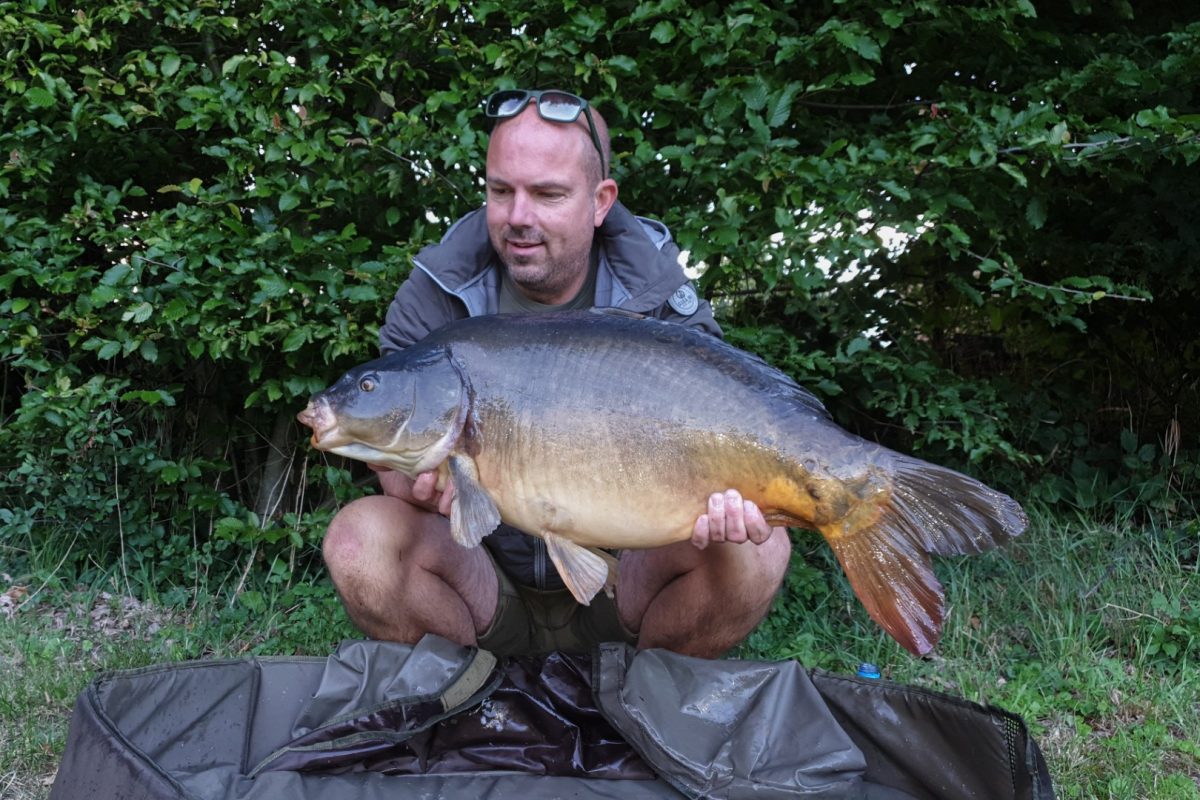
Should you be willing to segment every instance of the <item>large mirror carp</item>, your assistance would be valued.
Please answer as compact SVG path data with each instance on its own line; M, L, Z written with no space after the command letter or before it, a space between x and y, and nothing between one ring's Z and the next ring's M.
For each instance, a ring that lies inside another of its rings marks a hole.
M462 546L474 547L502 521L543 538L552 560L576 599L585 605L606 582L608 563L594 548L650 548L689 539L711 493L735 488L761 508L769 523L818 530L829 543L869 615L910 652L923 655L937 643L944 614L944 596L929 556L979 553L1022 533L1028 520L1017 502L967 476L882 447L839 428L816 397L778 370L715 337L676 324L615 312L582 311L469 318L449 324L406 349L355 368L313 398L298 419L312 429L312 444L318 449L396 469L410 476L436 469L454 480L451 533Z

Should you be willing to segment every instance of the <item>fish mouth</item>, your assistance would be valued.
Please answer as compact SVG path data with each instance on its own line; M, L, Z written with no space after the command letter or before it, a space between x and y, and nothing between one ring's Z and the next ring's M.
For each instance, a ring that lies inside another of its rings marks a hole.
M312 430L312 434L310 440L313 446L321 450L329 450L348 441L344 436L339 436L337 421L328 403L319 401L310 401L304 410L297 415L297 420Z
M313 447L318 450L371 464L385 466L409 474L414 473L414 468L425 453L412 453L396 452L369 444L342 429L328 404L319 400L309 402L306 408L297 415L297 420L312 429L310 440Z

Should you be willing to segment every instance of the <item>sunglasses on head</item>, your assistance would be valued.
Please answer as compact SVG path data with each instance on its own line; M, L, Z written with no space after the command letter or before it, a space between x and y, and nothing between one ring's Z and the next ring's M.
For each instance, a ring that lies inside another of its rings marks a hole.
M522 112L529 102L534 102L541 118L548 121L569 124L576 122L581 112L585 115L591 139L600 157L602 177L607 174L605 158L599 135L586 100L573 94L559 90L535 91L514 89L495 92L486 99L484 108L486 117L495 121L515 116Z

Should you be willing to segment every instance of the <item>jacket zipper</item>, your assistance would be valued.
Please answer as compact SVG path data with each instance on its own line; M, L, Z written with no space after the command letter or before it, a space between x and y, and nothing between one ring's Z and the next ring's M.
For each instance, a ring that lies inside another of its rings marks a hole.
M546 561L547 551L544 541L540 538L534 538L534 579L535 585L538 590L544 591L546 588L547 577L546 572Z

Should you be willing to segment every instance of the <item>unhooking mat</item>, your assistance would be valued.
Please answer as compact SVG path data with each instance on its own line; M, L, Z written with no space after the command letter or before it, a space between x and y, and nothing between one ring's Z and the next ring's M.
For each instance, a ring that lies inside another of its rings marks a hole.
M590 654L503 658L429 635L416 646L370 641L346 642L328 659L279 657L187 662L99 676L79 697L51 800L138 800L142 798L510 798L827 798L873 800L988 798L1047 800L1054 795L1042 756L1021 719L1003 710L909 686L806 669L793 662L706 660L611 643Z

